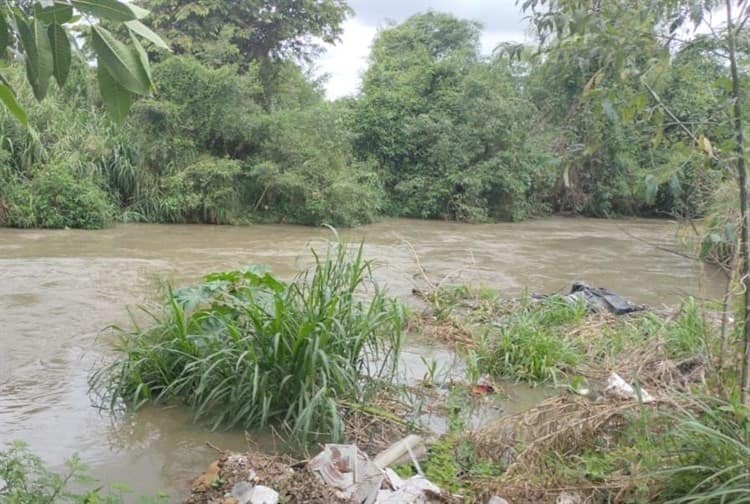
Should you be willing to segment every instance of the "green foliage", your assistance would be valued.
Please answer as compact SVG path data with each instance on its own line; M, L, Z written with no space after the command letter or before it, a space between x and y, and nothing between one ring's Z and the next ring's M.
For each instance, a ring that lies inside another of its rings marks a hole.
M306 109L276 112L270 115L265 125L267 135L260 147L260 151L248 172L248 182L245 197L254 208L267 215L279 217L286 221L312 225L326 224L338 226L353 226L372 222L381 211L383 197L380 182L369 164L355 160L346 140L348 134L335 104L320 104Z
M324 101L321 83L292 60L310 51L307 35L336 40L348 11L340 0L295 4L281 15L259 0L231 3L208 0L149 0L158 32L164 31L177 48L178 56L161 55L151 72L135 39L124 45L117 37L135 33L154 50L163 45L141 21L141 8L116 0L67 1L27 22L28 36L39 47L45 34L54 58L37 58L30 69L14 63L3 69L0 95L15 101L32 127L24 130L3 107L0 113L0 157L5 205L1 211L7 224L12 213L15 225L34 226L26 185L49 166L65 163L76 176L104 189L124 220L221 223L254 221L351 226L369 223L384 214L475 222L523 219L555 211L603 217L621 215L710 217L703 255L728 260L736 242L734 218L723 209L727 200L725 163L707 157L705 139L717 154L731 150L734 138L725 120L729 95L719 47L703 36L676 47L663 40L663 31L682 10L645 3L642 16L628 15L627 2L616 0L597 10L585 1L526 2L543 40L541 56L528 48L499 48L491 58L480 55L480 25L436 12L420 14L381 31L375 41L360 96L332 103ZM77 10L110 20L96 25L88 39L102 60L96 72L77 62L66 65L60 26ZM105 108L125 123L115 125L101 116ZM624 44L629 51L616 58L607 52ZM65 86L44 87L53 76ZM135 94L147 95L155 86L159 95L135 99ZM43 91L48 97L38 104L33 94ZM34 87L23 86L30 71ZM264 33L263 45L252 42ZM264 24L273 12L275 22Z
M627 494L627 502L706 503L745 503L750 490L750 449L750 416L747 408L712 397L697 396L693 397L678 396L680 406L663 410L644 410L638 414L628 414L615 439L591 444L565 456L554 452L548 454L550 472L572 485L597 488L597 501L606 502L615 496L607 489L609 483L628 477L632 482Z
M33 9L21 2L4 2L0 9L0 53L5 53L8 47L21 55L25 64L27 80L37 100L41 101L46 97L50 81L54 77L59 87L65 87L71 65L71 41L68 32L86 26L89 33L91 46L97 61L100 90L113 119L121 122L126 116L134 95L149 95L152 87L148 57L139 41L139 37L166 49L166 44L140 21L150 13L146 10L117 0L56 0L52 2L34 2ZM21 124L26 125L28 120L25 111L15 98L14 87L0 74L0 99L6 108ZM130 44L122 43L97 21L105 21L122 25L130 40ZM89 23L74 25L84 16Z
M597 216L648 214L694 217L704 215L713 190L724 175L696 146L696 139L705 137L716 143L726 140L729 133L724 122L729 93L720 86L706 86L706 82L718 83L722 78L721 61L716 52L699 44L687 43L678 48L671 46L673 39L668 36L702 10L681 9L682 2L645 2L634 8L629 2L613 1L597 8L594 3L562 0L544 4L534 1L522 3L539 32L543 57L532 57L528 88L536 104L551 121L546 127L560 157L558 183L553 199L556 209Z
M539 303L527 300L519 307L492 327L488 327L477 352L480 371L499 378L508 378L539 383L554 380L568 372L583 359L583 348L576 342L564 337L564 333L572 326L582 321L586 312L583 304L572 304L560 298L551 298Z
M0 208L4 209L0 214L0 221L7 225L17 227L69 228L99 229L108 226L113 217L114 209L106 193L91 179L79 179L67 165L50 165L44 169L36 172L31 180L13 180L0 191Z
M154 28L169 41L176 53L193 55L206 64L215 65L238 64L245 67L254 60L267 59L304 58L314 53L318 47L310 41L314 37L325 43L335 43L343 31L341 25L351 11L343 0L304 1L280 3L270 0L244 0L233 2L218 0L143 0L143 4L153 12Z
M596 324L595 335L583 336L592 322L583 304L573 304L567 299L553 297L540 301L525 299L509 305L488 297L485 301L472 300L470 311L461 310L460 299L466 299L469 291L455 290L432 300L438 313L451 313L478 337L479 348L470 355L469 371L475 378L487 373L496 378L528 381L532 383L558 382L568 377L575 389L575 370L608 365L620 359L622 354L658 342L666 358L677 360L698 357L708 360L718 349L718 340L710 338L710 330L704 318L704 308L695 299L689 298L684 301L680 311L668 320L648 312L620 318L616 323L602 325Z
M468 221L480 221L499 218L519 220L542 209L533 192L544 187L545 158L532 143L528 134L534 117L534 106L523 98L512 76L507 60L481 61L478 52L478 25L446 15L432 12L412 17L401 25L383 30L374 43L370 66L364 78L363 96L355 106L353 126L357 132L356 144L361 157L377 159L384 171L386 188L391 199L391 213L422 218L447 218Z
M388 298L372 282L369 263L362 258L362 248L351 256L344 244L331 247L325 257L315 256L315 267L288 285L259 268L209 275L201 285L169 293L163 310L153 314L154 322L150 328L120 332L119 360L96 375L93 383L115 406L121 401L134 409L150 401L181 401L191 406L197 419L208 419L213 427L258 428L273 423L283 423L299 439L307 441L317 436L340 439L344 433L339 401L357 401L364 397L370 378L386 377L393 372L401 341L403 312L396 301ZM369 302L360 299L363 288L371 289Z
M145 115L146 108L141 108L140 119L147 121L145 125L149 134L164 135L157 129L166 127L171 133L191 140L201 150L217 156L230 156L242 157L249 146L256 142L257 124L261 115L261 108L256 101L261 89L257 72L249 71L244 75L238 76L234 67L208 68L191 57L172 57L154 67L154 79L160 91L159 99ZM148 148L152 140L147 137L144 147ZM134 120L133 125L141 125Z
M204 158L163 180L163 192L159 199L161 218L172 222L224 224L229 223L237 216L239 195L237 184L241 165L236 161L227 159Z
M42 460L28 451L26 445L19 443L12 443L4 450L0 450L0 501L7 504L121 504L125 502L124 492L104 492L102 486L98 486L97 481L88 476L88 468L75 455L65 463L65 473L54 472L44 465ZM155 504L168 502L167 497L162 495L152 499L142 499L138 502Z
M693 408L680 410L673 418L675 426L664 438L666 449L663 456L668 466L661 472L665 487L664 496L667 503L698 503L721 502L726 504L745 502L750 494L750 409L746 406L721 401L714 398L694 400Z

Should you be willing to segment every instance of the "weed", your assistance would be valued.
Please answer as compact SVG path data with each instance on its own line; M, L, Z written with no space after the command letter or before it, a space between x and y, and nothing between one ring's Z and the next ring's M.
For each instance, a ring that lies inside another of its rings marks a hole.
M65 463L65 473L57 473L46 467L40 458L29 452L25 444L17 442L9 445L6 450L0 450L0 502L11 504L121 504L125 501L125 494L129 493L124 487L107 492L92 478L88 474L89 468L75 455ZM155 504L168 502L167 496L162 495L149 499L142 498L139 502Z

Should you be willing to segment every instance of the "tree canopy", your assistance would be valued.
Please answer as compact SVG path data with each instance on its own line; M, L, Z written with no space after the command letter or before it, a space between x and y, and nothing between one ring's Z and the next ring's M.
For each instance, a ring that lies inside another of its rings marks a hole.
M245 68L249 62L266 59L277 60L289 58L310 58L319 48L316 42L335 43L342 33L342 23L351 12L345 0L142 0L142 4L154 12L153 21L154 28L168 41L177 54L189 54L212 66L235 63Z

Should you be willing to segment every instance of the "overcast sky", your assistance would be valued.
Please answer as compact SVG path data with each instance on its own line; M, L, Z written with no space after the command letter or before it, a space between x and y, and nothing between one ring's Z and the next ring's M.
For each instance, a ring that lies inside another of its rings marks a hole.
M330 75L327 85L327 96L332 99L356 93L359 87L361 74L366 69L370 46L379 27L386 25L389 20L401 22L416 13L431 10L451 13L459 17L479 21L485 28L482 39L483 50L489 52L499 43L505 41L525 41L526 26L519 8L514 0L349 0L349 4L355 11L355 16L345 22L342 41L334 47L330 47L318 62L319 71Z

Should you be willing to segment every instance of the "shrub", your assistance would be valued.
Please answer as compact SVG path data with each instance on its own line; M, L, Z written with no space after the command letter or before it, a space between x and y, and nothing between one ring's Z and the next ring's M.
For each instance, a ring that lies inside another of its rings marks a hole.
M75 176L67 165L57 164L42 168L30 181L18 177L4 188L2 196L5 224L16 227L68 228L101 229L110 224L114 214L114 208L106 193L90 178L80 178Z
M208 275L202 285L168 293L164 311L154 315L155 324L148 328L121 333L118 360L92 377L95 389L115 407L120 401L135 409L150 401L181 401L191 406L197 419L209 419L213 427L257 428L281 421L297 438L306 439L316 435L338 439L344 434L339 401L362 400L371 378L386 377L393 371L400 346L403 317L402 309L397 302L386 297L372 282L369 263L362 258L362 248L351 257L343 244L331 248L325 257L315 256L315 268L287 285L260 268ZM367 303L361 297L363 288L371 289Z
M260 151L251 163L245 187L245 199L249 207L263 212L271 219L309 225L353 226L372 222L381 211L383 196L382 186L370 164L355 161L346 139L347 134L335 105L323 104L309 109L278 112L270 115L267 121L268 132Z
M163 194L159 197L160 219L172 222L203 223L224 224L229 223L238 214L238 200L239 194L237 188L240 169L239 162L233 160L205 157L164 180Z

